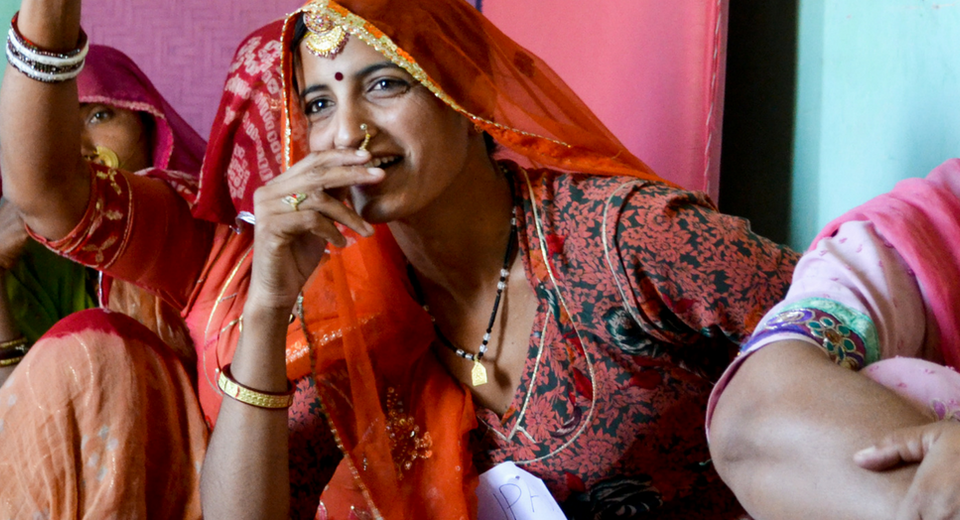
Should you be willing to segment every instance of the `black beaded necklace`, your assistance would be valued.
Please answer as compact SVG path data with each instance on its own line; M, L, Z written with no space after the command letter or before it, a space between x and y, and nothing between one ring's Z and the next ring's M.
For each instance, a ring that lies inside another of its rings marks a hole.
M424 294L412 265L408 264L408 275L417 299L429 316L437 336L441 343L451 350L458 356L474 363L471 373L471 377L473 386L480 386L487 383L486 370L481 361L487 350L493 328L497 315L503 291L506 287L506 280L509 274L509 267L513 252L514 239L517 235L517 219L515 213L511 216L509 237L503 264L498 282L495 300L488 324L477 354L470 353L456 346L440 329L425 300ZM513 212L518 206L512 179L508 178L513 202Z

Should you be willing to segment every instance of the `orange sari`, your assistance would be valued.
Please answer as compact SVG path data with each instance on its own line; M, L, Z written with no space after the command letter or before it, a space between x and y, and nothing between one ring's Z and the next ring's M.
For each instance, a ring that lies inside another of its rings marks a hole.
M199 472L205 451L207 432L202 421L192 384L177 356L145 327L125 315L94 309L73 314L59 322L37 343L0 390L0 474L4 475L0 493L0 515L4 518L146 518L169 519L200 518Z

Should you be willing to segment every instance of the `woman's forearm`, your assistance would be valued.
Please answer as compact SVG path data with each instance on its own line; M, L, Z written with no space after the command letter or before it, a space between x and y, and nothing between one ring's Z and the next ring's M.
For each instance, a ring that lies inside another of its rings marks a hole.
M206 456L201 481L201 494L205 519L289 518L288 422L286 409L271 410L257 407L224 397ZM286 390L285 343L289 313L257 309L249 302L245 309L242 336L231 365L232 376L240 384L260 391L278 393Z
M0 91L0 134L4 196L17 205L26 223L41 235L54 239L64 236L78 223L86 208L89 195L89 177L80 152L80 124L76 80L57 83L44 83L31 79L8 64ZM80 0L23 0L17 25L23 36L41 48L52 51L66 51L74 49L78 43L80 12Z
M4 281L6 270L0 268L0 342L4 342L16 339L23 336L13 316L9 301L7 295ZM16 368L16 364L4 367L0 367L0 387Z
M928 423L932 420L892 392L862 375L837 366L815 347L804 342L786 341L764 347L745 362L719 399L711 426L711 449L718 471L755 519L843 518L876 520L893 517L909 487L916 469L914 465L879 473L862 469L854 463L853 454L877 441L885 434L902 427Z

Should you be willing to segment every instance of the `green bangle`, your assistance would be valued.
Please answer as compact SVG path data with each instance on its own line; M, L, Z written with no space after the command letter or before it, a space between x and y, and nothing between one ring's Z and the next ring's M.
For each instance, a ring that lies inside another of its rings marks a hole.
M0 362L13 359L22 359L26 355L30 348L30 346L24 344L19 346L6 349L0 350ZM1 367L6 365L0 365Z
M11 349L22 346L25 346L28 342L27 338L21 335L21 336L12 340L5 341L0 343L0 350L4 350Z
M6 367L20 363L24 357L22 354L21 356L0 360L0 368Z

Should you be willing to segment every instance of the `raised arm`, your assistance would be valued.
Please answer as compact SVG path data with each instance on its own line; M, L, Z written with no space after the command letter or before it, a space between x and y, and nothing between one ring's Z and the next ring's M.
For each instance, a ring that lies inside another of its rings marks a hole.
M52 239L62 238L79 222L87 206L90 188L89 174L80 152L80 125L77 86L75 80L47 84L30 78L8 64L0 91L0 140L4 196L18 207L26 224L39 234ZM80 32L80 0L23 0L18 21L20 33L38 48L53 52L68 52L78 47Z

